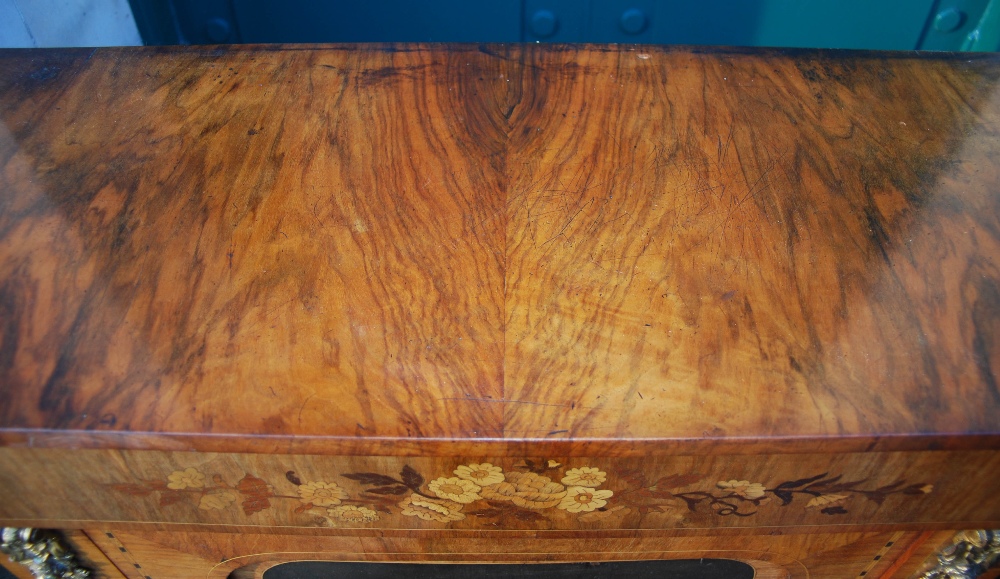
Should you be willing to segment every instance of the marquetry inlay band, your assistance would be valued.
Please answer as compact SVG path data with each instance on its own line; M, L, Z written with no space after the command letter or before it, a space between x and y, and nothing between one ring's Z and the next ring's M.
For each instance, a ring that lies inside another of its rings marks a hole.
M978 530L964 532L957 535L953 543L942 550L936 556L938 564L921 575L919 579L971 579L979 576L1000 560L1000 530Z
M0 551L6 554L12 561L25 565L38 579L89 579L92 575L91 571L80 564L71 548L67 545L59 534L53 531L25 528L3 527L0 531Z

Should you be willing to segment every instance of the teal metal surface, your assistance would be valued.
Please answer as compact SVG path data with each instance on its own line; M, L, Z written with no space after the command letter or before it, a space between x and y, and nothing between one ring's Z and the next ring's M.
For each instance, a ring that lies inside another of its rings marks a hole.
M352 2L334 2L314 0L233 0L232 5L245 41L254 42L494 42L513 41L520 36L520 0L471 1L467 0L400 1L396 0L356 0ZM191 1L201 5L200 0Z
M968 51L1000 51L1000 0L991 0L987 5L979 21L973 29L967 34L961 50Z
M916 50L934 4L934 0L767 0L759 2L760 13L750 45L773 46L899 50Z
M976 41L970 41L969 37L976 29L981 30L977 37L983 37L983 32L996 34L998 25L995 5L991 16L986 10L990 4L997 5L996 0L940 0L932 10L919 45L922 50L983 50L977 47Z
M131 0L137 15L173 14L171 22L139 18L144 37L153 42L174 38L187 43L348 42L509 42L632 43L908 50L997 50L1000 44L1000 0L497 0L472 2L468 0L356 0L352 2L312 0Z
M524 0L524 40L559 42L606 42L894 50L996 50L1000 33L1000 0L710 0L688 1L654 0ZM530 23L539 13L556 22L555 31L537 35Z

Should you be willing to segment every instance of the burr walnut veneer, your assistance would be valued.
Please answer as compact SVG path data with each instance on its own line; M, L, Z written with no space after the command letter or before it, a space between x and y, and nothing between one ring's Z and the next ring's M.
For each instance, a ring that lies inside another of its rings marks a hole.
M728 558L751 562L760 577L906 577L955 530L1000 526L1000 59L996 55L668 49L630 46L344 46L0 51L0 525L63 528L103 574L133 578L255 577L280 560L481 562Z

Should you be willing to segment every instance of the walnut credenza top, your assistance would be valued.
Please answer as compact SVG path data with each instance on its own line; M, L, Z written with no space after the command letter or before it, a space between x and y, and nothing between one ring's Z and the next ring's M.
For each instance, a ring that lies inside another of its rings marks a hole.
M0 51L0 444L20 465L0 468L0 487L18 495L54 482L53 460L99 488L172 509L181 490L200 489L177 521L194 521L245 497L268 497L214 523L240 525L270 508L269 524L297 526L302 511L272 507L280 498L337 501L374 489L400 518L427 499L442 507L411 522L471 524L441 513L472 512L459 480L476 482L477 500L513 501L519 484L533 489L521 511L557 509L573 488L671 500L693 512L743 516L752 509L760 526L815 524L813 513L856 516L853 522L953 526L1000 521L995 489L976 475L1000 470L1000 95L1000 58L994 55L596 47L379 45L351 46ZM100 511L82 504L59 516L41 500L0 508L0 518L19 521L139 520L153 512ZM844 507L855 494L868 501L861 511ZM308 473L329 458L329 473Z

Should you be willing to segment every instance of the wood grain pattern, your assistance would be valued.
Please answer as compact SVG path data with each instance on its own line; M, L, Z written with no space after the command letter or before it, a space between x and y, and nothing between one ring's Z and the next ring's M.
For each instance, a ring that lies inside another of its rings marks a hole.
M511 408L505 418L507 436L650 438L996 431L996 416L981 411L998 403L993 371L1000 349L994 340L997 318L998 201L996 59L972 63L877 57L825 59L619 51L528 53L546 106L525 108L518 120L527 127L512 138L508 276L507 397L561 403Z
M787 449L997 448L999 278L998 57L810 52L736 52L649 48L336 46L323 48L145 49L0 53L0 424L3 444L346 454L481 454L520 456L537 441L558 455L728 450L771 440Z
M250 577L277 561L305 556L335 560L524 561L723 556L756 562L773 577L907 576L944 536L958 528L998 526L1000 368L1000 56L618 47L359 46L0 51L0 518L2 523L82 529L127 577L222 577L241 566Z
M1000 474L1000 456L994 451L954 452L682 456L647 458L419 458L294 455L265 455L93 450L81 451L0 449L0 495L13 499L0 502L0 523L19 526L74 528L115 525L154 525L164 528L259 532L263 529L285 532L300 530L324 534L405 529L535 532L649 530L735 531L814 530L830 527L921 529L994 528L1000 524L995 481Z
M63 531L68 543L84 566L91 571L93 579L126 579L123 574L107 556L91 539L83 530L73 530Z
M471 559L487 562L549 562L592 561L596 553L603 560L677 559L707 557L735 558L754 565L762 579L852 579L869 566L872 557L891 542L887 556L890 560L906 549L919 533L843 533L724 537L662 535L654 538L624 537L611 539L577 538L523 538L511 537L487 539L451 536L433 537L382 537L358 538L206 533L118 532L106 548L124 561L126 556L115 546L120 543L151 578L222 578L235 571L234 579L257 577L267 568L283 561L305 560L427 562L457 562ZM98 543L111 541L102 532L90 532ZM130 579L145 579L137 571ZM870 571L863 577L879 577ZM917 568L910 563L905 572ZM901 579L906 575L892 575Z
M502 234L495 224L500 200L499 143L471 122L490 101L490 85L467 73L471 59L477 75L495 76L498 60L477 52L428 54L385 51L263 51L211 56L196 51L161 54L125 51L84 58L65 53L45 54L41 62L9 53L3 58L4 203L0 219L4 317L4 426L212 433L225 432L436 437L499 421L498 409L454 407L447 400L467 396L501 398ZM31 95L39 89L53 96L41 109ZM120 76L130 90L112 89ZM52 77L34 81L40 70L51 71Z

